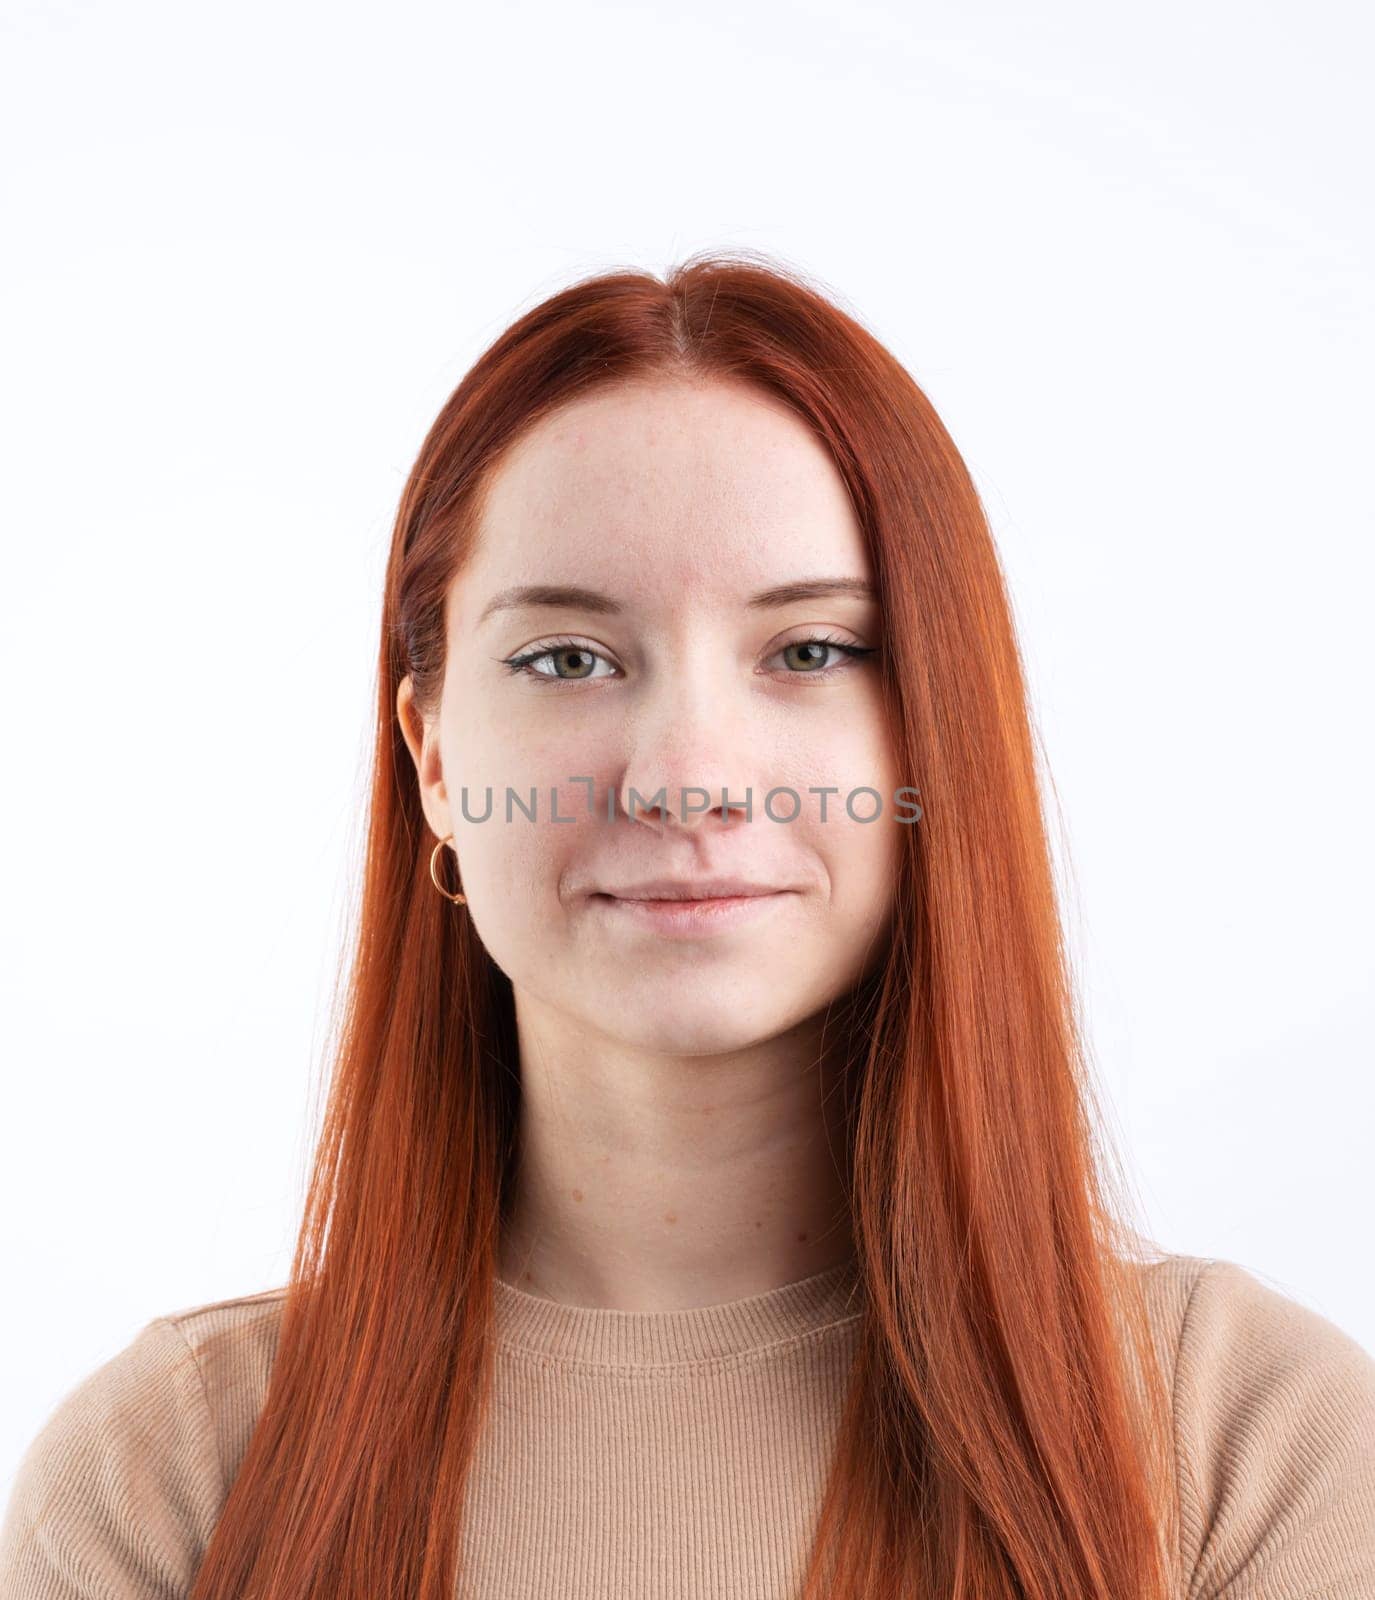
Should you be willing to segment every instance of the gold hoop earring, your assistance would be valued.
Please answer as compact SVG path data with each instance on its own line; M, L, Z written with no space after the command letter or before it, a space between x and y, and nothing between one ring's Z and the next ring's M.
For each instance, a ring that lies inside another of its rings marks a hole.
M457 904L467 904L466 895L460 892L452 893L446 889L439 879L437 869L439 852L443 849L444 845L452 841L454 835L450 834L437 842L432 852L430 860L430 876L436 888L448 899Z

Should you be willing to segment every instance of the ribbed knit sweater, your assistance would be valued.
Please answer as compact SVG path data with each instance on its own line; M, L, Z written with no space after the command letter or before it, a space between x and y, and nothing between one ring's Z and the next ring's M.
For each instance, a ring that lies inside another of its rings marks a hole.
M652 1314L565 1306L497 1281L495 1392L475 1461L464 1522L462 1595L481 1600L776 1600L796 1596L821 1499L861 1316L854 1261L768 1292L714 1306ZM1154 1330L1173 1388L1175 1454L1182 1496L1179 1600L1375 1600L1375 1358L1343 1330L1231 1261L1172 1254L1144 1268ZM159 1315L61 1399L23 1456L0 1531L0 1597L6 1600L172 1600L187 1593L264 1399L277 1339L282 1289ZM233 1335L211 1356L206 1337L227 1328Z

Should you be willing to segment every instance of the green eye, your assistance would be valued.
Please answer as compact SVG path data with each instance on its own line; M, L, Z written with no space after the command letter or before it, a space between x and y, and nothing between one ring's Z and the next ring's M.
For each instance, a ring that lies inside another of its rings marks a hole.
M816 637L792 641L781 649L780 655L787 657L789 652L806 652L803 662L788 673L794 676L828 677L837 672L847 670L844 665L824 663L827 650L838 650L850 659L858 659L874 653L873 648L857 646L831 637Z
M832 642L810 639L793 642L784 647L782 653L790 666L796 666L809 673L816 669L824 670L827 665L826 655L831 649L840 648ZM789 652L797 653L789 659Z
M566 683L604 679L618 675L614 665L600 652L576 640L562 638L509 658L496 658L513 676L524 676L546 683ZM872 647L862 647L831 636L817 636L791 641L777 652L786 662L782 675L798 678L827 679L848 670L855 661L876 653ZM827 657L830 651L840 652L846 659L843 663L828 662ZM600 673L595 669L599 661L610 670ZM547 661L553 664L552 671L536 665Z
M524 675L548 681L579 681L594 678L593 664L598 661L606 662L607 658L588 647L575 641L557 641L511 658L499 658L513 675ZM545 671L536 668L533 664L548 659L556 664L554 671ZM558 670L558 662L567 662L572 657L574 664L573 670L566 672Z

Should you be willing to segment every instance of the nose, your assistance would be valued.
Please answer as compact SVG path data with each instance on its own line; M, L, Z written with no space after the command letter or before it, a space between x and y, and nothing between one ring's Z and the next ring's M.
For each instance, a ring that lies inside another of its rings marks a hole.
M703 670L684 671L647 689L628 714L625 757L617 786L621 812L630 820L660 831L694 831L704 826L719 828L747 820L746 800L753 777L748 748L756 760L760 752L758 735L748 738L744 714L720 675ZM753 808L757 811L761 796L753 795Z

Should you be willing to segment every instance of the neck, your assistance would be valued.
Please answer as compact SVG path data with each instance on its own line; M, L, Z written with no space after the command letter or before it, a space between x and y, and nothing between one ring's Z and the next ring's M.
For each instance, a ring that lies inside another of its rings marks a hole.
M518 1160L501 1240L498 1276L510 1286L566 1305L638 1311L671 1311L732 1301L804 1279L851 1258L849 1141L844 1123L847 1028L835 1009L824 1027L830 1048L823 1053L820 1016L789 1033L726 1056L668 1057L625 1048L606 1036L559 1031L556 1051L541 1036L538 1014L525 1007L521 1020L521 1099Z

